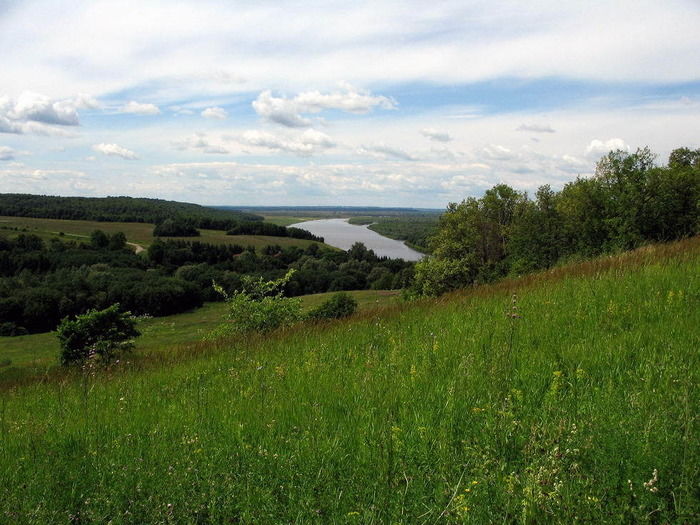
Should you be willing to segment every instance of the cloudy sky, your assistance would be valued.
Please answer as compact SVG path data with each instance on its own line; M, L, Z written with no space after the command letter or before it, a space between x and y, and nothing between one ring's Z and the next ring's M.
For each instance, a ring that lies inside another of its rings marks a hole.
M700 147L700 2L696 0L568 0L352 1L157 1L0 1L0 192L95 196L116 195L147 196L207 204L248 205L358 205L442 207L502 182L530 192L545 183L557 188L578 175L590 175L600 155L613 148L631 149L649 145L663 162L675 146Z

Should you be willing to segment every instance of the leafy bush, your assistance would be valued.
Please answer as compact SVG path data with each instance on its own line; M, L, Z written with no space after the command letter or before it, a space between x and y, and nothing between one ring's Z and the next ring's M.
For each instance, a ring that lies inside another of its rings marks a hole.
M57 335L61 348L60 360L64 366L83 361L92 355L96 355L107 361L119 354L133 349L133 339L141 334L136 328L136 322L129 312L120 312L118 303L103 310L91 310L72 319L64 318L57 329Z
M215 290L224 296L229 308L225 323L221 325L210 334L209 338L215 338L249 332L268 332L284 326L291 325L301 319L301 299L284 297L283 289L295 272L291 269L285 276L279 279L265 282L262 277L257 279L247 276L243 277L243 289L235 292L229 296L222 287L214 283Z
M324 303L309 313L308 317L315 320L328 319L338 319L352 315L357 310L357 301L350 295L344 292L340 292L335 294Z

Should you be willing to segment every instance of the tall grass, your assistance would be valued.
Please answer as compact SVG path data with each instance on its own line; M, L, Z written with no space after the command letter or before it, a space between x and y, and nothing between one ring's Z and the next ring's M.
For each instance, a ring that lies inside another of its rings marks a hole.
M690 523L700 521L700 449L698 445L700 288L698 278L700 243L696 239L513 280L346 321L302 327L271 337L206 346L177 355L159 354L160 363L146 360L104 374L87 369L73 377L3 392L0 410L0 521L11 523L279 523L283 522L352 523L620 523Z

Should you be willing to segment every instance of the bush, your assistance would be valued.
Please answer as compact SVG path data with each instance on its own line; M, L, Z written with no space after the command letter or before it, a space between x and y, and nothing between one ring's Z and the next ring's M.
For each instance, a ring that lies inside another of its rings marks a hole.
M271 281L264 281L263 278L255 279L247 276L243 277L243 289L235 292L230 297L222 287L214 283L215 290L224 296L229 308L225 323L221 325L210 334L209 338L215 338L249 332L268 332L284 326L291 325L301 319L301 301L297 298L283 297L283 289L295 271L291 269L284 277Z
M335 294L324 303L309 313L307 318L316 320L329 319L338 319L352 315L357 310L357 302L353 297L343 291Z
M57 329L57 335L61 348L60 360L63 365L69 365L77 362L81 362L95 354L107 362L120 353L124 353L133 349L133 339L141 334L135 327L136 323L130 312L120 312L118 303L103 310L91 310L84 314L76 316L73 320L66 318L62 320Z

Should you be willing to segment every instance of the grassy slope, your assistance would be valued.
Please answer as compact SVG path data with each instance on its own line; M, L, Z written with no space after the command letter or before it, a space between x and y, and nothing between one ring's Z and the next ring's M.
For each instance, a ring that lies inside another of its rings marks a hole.
M0 514L8 521L44 523L74 520L102 522L281 522L526 523L619 522L689 523L700 520L698 425L700 320L700 239L642 250L621 258L608 258L546 273L338 323L310 326L274 336L199 348L200 356L183 355L112 372L28 387L3 394L0 459Z
M99 229L109 234L122 231L129 241L147 247L153 242L153 225L144 223L132 223L45 219L0 216L0 227L19 228L26 228L28 233L36 234L45 239L57 237L60 231L66 234L61 238L83 241L95 230ZM215 244L238 244L245 247L249 245L261 248L267 245L294 246L306 247L315 242L311 241L284 237L242 235L238 236L228 236L223 231L201 229L199 237L178 237L178 239L205 242Z
M225 303L209 303L192 312L143 320L139 322L139 329L143 335L136 340L136 353L167 352L174 347L191 345L201 341L205 334L214 329L221 321L225 315L226 307ZM12 367L32 368L37 373L57 364L58 343L54 332L14 337L0 337L0 361L11 360ZM389 306L396 303L399 298L399 291L388 291L363 290L349 292L358 302L358 311ZM306 311L318 306L332 296L333 292L302 296L303 306ZM14 375L17 371L5 366L0 369L0 384L7 377Z

